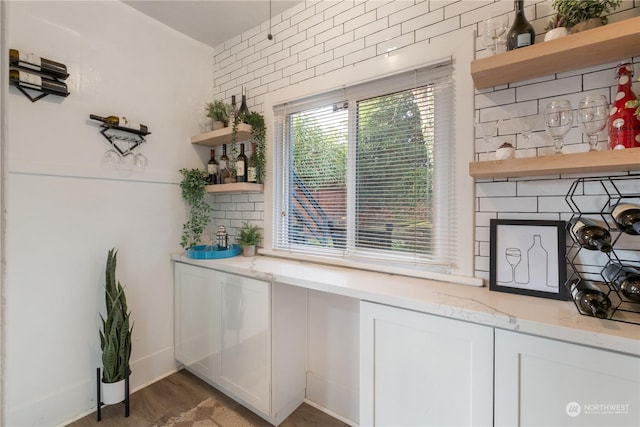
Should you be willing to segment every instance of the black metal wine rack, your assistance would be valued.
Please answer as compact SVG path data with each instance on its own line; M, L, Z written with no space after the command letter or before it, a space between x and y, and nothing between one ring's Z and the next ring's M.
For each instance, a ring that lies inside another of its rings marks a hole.
M613 250L609 253L585 249L580 246L572 230L567 230L573 242L567 251L566 258L570 268L567 280L567 284L576 279L589 281L607 294L613 305L608 319L627 323L640 324L640 303L631 301L623 296L614 286L606 281L603 273L608 263L615 262L640 269L640 235L631 235L619 231L611 214L611 210L620 202L640 204L640 174L612 177L590 177L580 178L573 182L565 198L573 213L572 218L585 217L600 223L611 233ZM581 311L576 303L579 314L590 315Z

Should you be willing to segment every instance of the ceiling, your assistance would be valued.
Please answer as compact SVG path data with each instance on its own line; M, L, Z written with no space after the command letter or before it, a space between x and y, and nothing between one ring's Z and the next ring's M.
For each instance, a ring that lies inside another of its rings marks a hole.
M201 0L197 1L187 0L125 0L124 3L194 39L213 47L265 22L269 21L270 0ZM301 2L301 0L294 1L275 0L271 2L271 15L275 16Z

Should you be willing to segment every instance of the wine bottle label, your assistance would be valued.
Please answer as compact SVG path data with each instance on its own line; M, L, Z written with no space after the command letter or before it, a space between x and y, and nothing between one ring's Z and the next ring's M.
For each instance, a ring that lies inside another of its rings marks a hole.
M21 71L17 71L19 72L19 79L23 86L33 87L34 89L38 89L42 88L42 78L39 76L34 74Z
M227 163L226 159L220 159L219 162L219 169L227 169Z
M20 65L39 71L41 70L41 58L33 53L27 53L20 51L19 56Z
M237 160L236 163L236 168L237 176L244 176L245 174L245 164L244 160Z
M529 33L522 33L524 34L519 34L517 37L517 46L518 48L527 46L531 45L531 34Z
M247 172L247 177L249 182L255 182L257 177L256 168L254 167L248 167Z
M209 175L214 175L218 173L218 165L214 164L208 164L207 166L207 170Z

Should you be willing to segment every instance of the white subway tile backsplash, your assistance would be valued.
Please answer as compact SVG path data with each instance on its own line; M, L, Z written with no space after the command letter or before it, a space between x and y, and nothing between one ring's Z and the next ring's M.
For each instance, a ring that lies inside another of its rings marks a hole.
M432 38L441 35L445 35L456 30L460 28L460 21L459 17L453 17L440 22L439 22L421 29L416 30L416 42Z
M402 33L405 33L417 30L436 23L440 22L444 20L444 9L438 9L438 10L420 15L417 16L412 19L405 21L401 23Z
M517 182L517 196L550 196L554 195L561 196L565 196L573 183L573 180L564 180L542 181L535 179Z
M377 54L376 46L371 46L356 52L345 56L344 61L345 66L360 62L373 57Z
M377 55L381 55L394 50L414 43L414 33L409 33L378 43L376 46L376 51Z
M325 51L332 50L353 42L354 40L354 32L349 32L333 38L325 42ZM344 54L340 55L341 54L336 53L335 57L340 56L344 56Z
M479 211L508 212L537 212L538 206L536 197L488 197L479 199Z
M349 31L368 22L375 20L375 11L366 12L364 4L360 3L348 9L344 9L333 17L333 25L345 24L345 31ZM357 22L353 22L358 19L361 23ZM327 13L330 9L325 12L325 18Z
M343 57L338 58L328 62L323 63L317 66L315 71L316 75L320 75L325 74L338 69L343 68L344 64L343 63Z
M371 34L365 37L364 41L367 47L372 46L385 41L392 39L401 35L401 25L396 25L391 27Z
M344 28L345 32L351 31L370 23L376 20L376 11L371 11L355 17L351 19L344 21Z
M401 24L414 18L421 15L425 14L429 12L429 1L424 1L406 8L399 9L389 15L389 25Z
M315 35L315 43L318 44L326 42L334 38L341 36L344 32L343 25L338 25L340 26L335 26L328 30Z
M482 183L476 183L476 197L488 197L501 196L505 197L517 195L516 190L516 182L484 182Z
M570 94L580 92L582 89L582 81L581 76L575 76L570 78L558 79L546 82L519 87L517 99L520 102L534 99L547 98L561 98L566 94Z

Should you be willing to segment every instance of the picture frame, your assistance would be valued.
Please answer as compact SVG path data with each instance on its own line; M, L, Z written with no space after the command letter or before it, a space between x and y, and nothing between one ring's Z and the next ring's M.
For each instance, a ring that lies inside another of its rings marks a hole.
M490 290L566 301L569 297L565 284L567 273L567 268L565 259L566 251L566 221L495 219L490 219Z

